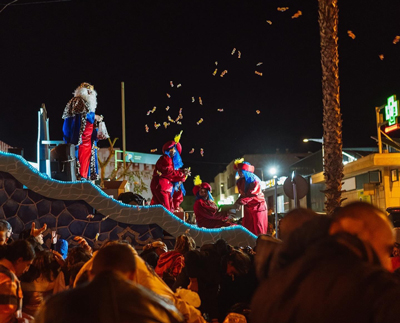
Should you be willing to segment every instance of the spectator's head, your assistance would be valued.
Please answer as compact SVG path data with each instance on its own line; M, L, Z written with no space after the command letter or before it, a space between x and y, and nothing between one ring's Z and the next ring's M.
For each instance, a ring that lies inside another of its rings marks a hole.
M70 268L77 263L82 262L86 262L91 259L91 256L86 250L79 246L78 246L69 250L68 255L66 259L66 264L68 268Z
M308 221L319 215L310 209L301 208L297 208L288 212L284 217L279 223L279 238L282 240L286 240L291 233Z
M10 237L11 237L12 232L12 228L11 226L6 220L2 219L0 221L0 245L5 245Z
M6 252L4 257L11 262L15 270L15 273L18 277L28 270L33 261L35 257L35 252L32 246L28 241L24 240L17 240L7 246Z
M112 244L99 250L95 257L94 257L92 270L91 273L94 276L106 271L114 271L124 275L128 280L133 280L135 273L136 267L135 254L134 250L130 245L126 244Z
M32 282L40 277L49 282L52 282L57 277L59 266L56 261L53 253L49 250L44 250L36 253L35 259L33 261L27 273L26 272L20 280L27 282Z
M184 255L186 253L195 249L196 247L196 245L194 239L190 236L186 234L183 234L177 237L174 250Z
M392 269L390 258L394 243L394 239L392 229L392 225L385 213L371 204L360 202L356 202L347 205L337 210L333 216L333 221L329 231L331 235L342 232L346 232L355 235L365 243L370 244L378 257L383 267L389 270Z
M251 261L249 256L240 250L233 249L235 250L230 251L232 252L227 256L226 261L227 266L226 270L226 274L230 276L241 276L246 274L250 271L251 267Z

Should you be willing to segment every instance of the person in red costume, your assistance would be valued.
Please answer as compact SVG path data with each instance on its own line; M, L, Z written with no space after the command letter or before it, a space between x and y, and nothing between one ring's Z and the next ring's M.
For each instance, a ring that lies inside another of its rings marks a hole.
M177 145L181 145L179 143L180 134L173 140L166 142L162 148L163 154L156 163L150 187L153 195L151 205L160 204L164 206L169 211L173 212L173 202L172 198L173 190L173 182L184 182L190 174L190 169L181 169L183 164L179 153L177 149Z
M185 194L186 196L186 191L181 181L177 182L173 182L172 201L172 207L174 211L180 211L180 205L183 201ZM182 131L179 136L179 140L176 136L174 141L178 140L176 147L177 152L178 152L180 156L182 151L182 146L179 142L180 137L182 133Z
M232 225L228 212L224 211L222 212L218 211L218 207L215 202L211 194L211 186L207 183L201 181L199 176L196 176L194 181L195 185L193 189L193 194L195 195L196 199L193 209L196 217L197 224L199 227L210 228L215 228L226 227Z
M243 162L243 159L235 161L234 167L238 172L240 178L238 179L236 184L240 195L235 204L237 210L242 206L244 207L244 216L242 222L243 226L256 235L265 234L267 233L268 225L268 221L267 206L260 185L261 180L254 174L254 166L247 162Z

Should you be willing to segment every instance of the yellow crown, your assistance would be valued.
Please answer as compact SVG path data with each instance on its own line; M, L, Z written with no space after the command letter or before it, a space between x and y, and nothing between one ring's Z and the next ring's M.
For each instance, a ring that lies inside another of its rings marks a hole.
M86 88L90 90L94 90L94 86L88 83L84 82L82 83L81 83L79 87L82 88Z

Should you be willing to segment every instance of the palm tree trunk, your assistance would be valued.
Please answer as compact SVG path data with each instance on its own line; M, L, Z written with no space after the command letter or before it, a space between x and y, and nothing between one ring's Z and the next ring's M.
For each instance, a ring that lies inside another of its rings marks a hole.
M339 69L338 65L339 61L338 48L338 11L337 0L319 0L319 20L321 43L322 88L323 94L323 126L324 148L324 172L326 187L324 192L326 197L325 205L327 214L331 215L336 208L340 206L341 202L341 191L343 174L342 151L342 122L340 110L339 79Z

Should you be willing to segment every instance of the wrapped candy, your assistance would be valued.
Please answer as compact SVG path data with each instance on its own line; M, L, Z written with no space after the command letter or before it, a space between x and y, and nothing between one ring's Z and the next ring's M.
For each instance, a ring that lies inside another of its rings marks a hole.
M149 128L147 124L145 126L145 131L148 132L149 132Z
M94 218L94 215L92 214L88 214L90 215L86 215L88 216L85 218L90 219Z
M224 77L225 73L226 75L228 71L226 70L225 70L221 73L220 77Z
M170 98L172 96L168 93L166 93L167 97Z
M272 25L272 21L268 20L266 22L270 25Z
M194 153L195 149L193 147L189 153L190 154Z
M153 149L151 149L150 152L153 153L157 151L157 148Z
M260 62L255 65L258 66L259 66L263 64L263 62Z
M397 35L394 39L393 42L393 44L396 44L400 42L400 36Z
M151 113L154 113L156 111L156 107L155 105L151 111Z
M213 73L213 76L215 76L218 70L217 68L216 68Z
M161 124L157 124L155 121L154 124L155 129L158 129L158 126L159 128Z
M95 240L96 242L98 240L100 233L96 233Z
M182 123L180 121L176 121L177 124L181 125Z
M204 149L202 148L201 147L200 152L200 153L203 158L204 154Z
M384 55L382 54L379 55L380 60L383 60L384 59Z
M260 110L256 110L256 113L259 114L260 114Z
M203 98L199 97L199 104L202 105L203 105L202 99Z
M178 83L177 88L179 88L183 85L179 84Z
M353 39L357 38L356 37L354 33L350 30L347 31L349 37Z
M218 61L215 61L215 65L217 66L218 65Z
M164 125L165 129L171 124L167 122L163 122L163 127Z
M241 53L242 52L238 51L238 56L239 60L241 57Z
M204 121L202 117L197 123L197 125L199 125Z
M263 75L262 72L256 71L255 70L255 74L261 76Z
M299 11L294 14L291 18L294 19L300 17L302 15L302 11L299 10Z
M167 112L170 108L168 105L166 108L166 110Z
M174 87L173 81L170 81L170 86L173 87Z
M151 115L149 114L153 112L150 110L147 111L147 116Z
M284 12L290 8L288 7L278 7L277 10L281 12Z
M192 98L192 103L196 102L195 101L195 98L193 96Z
M234 55L235 51L236 53L236 48L233 48L232 53L231 51L231 55Z
M217 109L218 112L223 112L225 110L223 109Z

